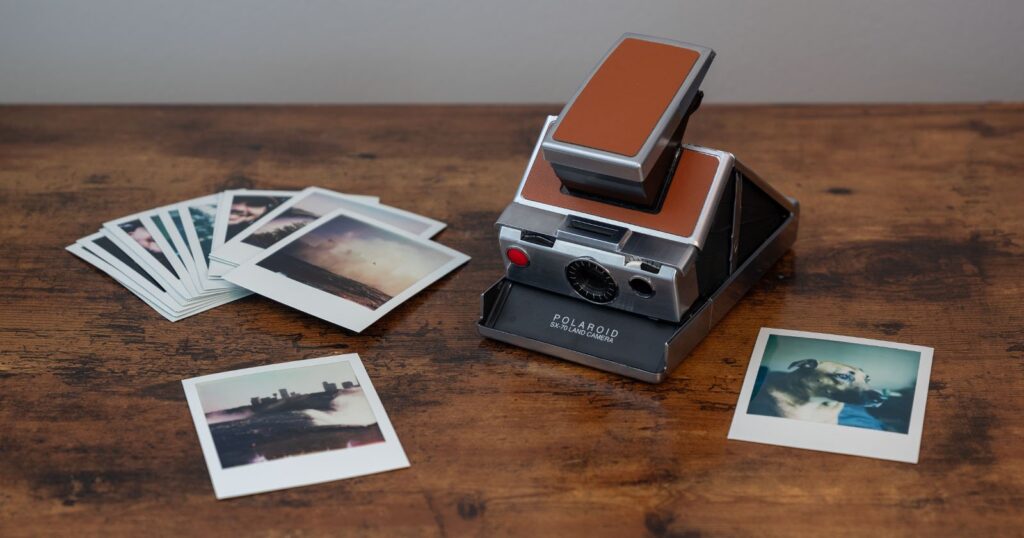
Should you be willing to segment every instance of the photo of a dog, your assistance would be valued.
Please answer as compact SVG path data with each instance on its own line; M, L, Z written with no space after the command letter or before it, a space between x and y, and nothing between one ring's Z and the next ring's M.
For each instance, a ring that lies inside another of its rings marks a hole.
M907 433L913 404L919 353L911 351L830 340L777 335L769 337L758 371L747 413L797 420L903 433Z

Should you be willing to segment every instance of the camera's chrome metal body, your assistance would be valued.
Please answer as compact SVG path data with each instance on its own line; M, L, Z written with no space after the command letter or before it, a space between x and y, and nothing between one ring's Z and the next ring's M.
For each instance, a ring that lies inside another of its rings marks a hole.
M705 198L692 233L684 236L600 215L581 213L530 198L523 192L533 170L546 165L543 155L538 151L556 117L552 116L547 119L513 202L505 210L497 221L501 251L516 247L527 253L531 261L528 267L515 266L506 256L504 261L507 278L568 296L668 321L679 321L700 294L694 265L711 226L711 218L720 200L723 185L731 179L735 158L729 153L693 146L685 146L686 150L709 156L718 161L711 184L710 195ZM593 301L575 291L565 276L565 270L572 262L583 259L594 260L608 271L617 285L618 292L610 301ZM634 279L640 279L651 288L638 293L629 283Z

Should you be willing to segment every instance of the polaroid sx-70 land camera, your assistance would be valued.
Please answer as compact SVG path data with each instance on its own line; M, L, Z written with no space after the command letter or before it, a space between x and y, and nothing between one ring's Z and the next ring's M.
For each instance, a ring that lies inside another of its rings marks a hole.
M706 47L627 33L621 37L558 116L547 119L515 198L496 222L506 275L483 294L479 330L484 336L643 381L661 382L741 297L792 245L797 235L798 203L774 190L728 152L680 143L688 120L703 98L699 88L715 53Z

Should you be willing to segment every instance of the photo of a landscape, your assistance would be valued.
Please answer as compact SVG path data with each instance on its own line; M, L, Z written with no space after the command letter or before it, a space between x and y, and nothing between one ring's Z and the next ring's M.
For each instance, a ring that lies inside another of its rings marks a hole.
M290 199L285 196L251 195L238 194L230 197L230 210L227 217L227 226L225 232L224 241L228 241L278 206Z
M256 373L196 384L196 390L223 469L320 452L338 450L384 442L384 438L370 404L351 365L345 361Z
M429 221L406 216L391 209L375 204L362 203L347 199L333 192L313 192L297 201L290 207L242 239L243 243L262 248L267 248L320 217L339 209L346 209L418 235L423 234L430 226Z
M392 298L443 266L452 259L450 255L427 244L345 215L339 215L328 220L257 263L260 267L285 276L293 280L374 310L382 306Z
M256 247L267 248L313 221L320 216L303 209L297 206L293 206L262 226L250 235L243 238L242 242Z

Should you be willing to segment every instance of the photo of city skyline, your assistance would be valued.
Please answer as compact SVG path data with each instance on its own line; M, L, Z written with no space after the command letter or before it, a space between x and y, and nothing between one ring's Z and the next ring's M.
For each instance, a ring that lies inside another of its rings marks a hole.
M222 466L226 468L258 463L282 458L385 442L376 418L351 365L345 362L339 362L256 373L196 384L196 390Z

